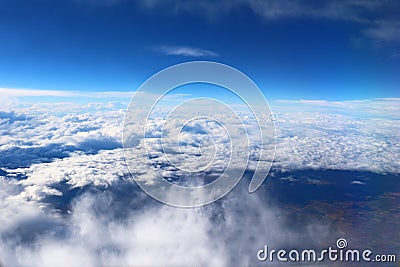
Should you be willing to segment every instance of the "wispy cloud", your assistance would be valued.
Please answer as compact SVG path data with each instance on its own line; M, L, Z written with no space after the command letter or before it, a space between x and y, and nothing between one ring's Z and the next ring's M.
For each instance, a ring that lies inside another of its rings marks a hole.
M394 10L399 10L400 6L400 2L391 0L385 1L366 0L364 1L342 1L338 0L322 1L318 3L311 1L302 1L296 0L292 1L284 0L280 1L272 0L265 1L255 0L242 0L249 5L253 12L268 21L283 19L310 18L315 19L321 19L337 21L347 21L359 24L361 30L356 34L366 41L373 44L373 47L389 46L397 50L400 43L400 18Z
M344 106L350 104L368 104L368 105L372 102L377 103L386 101L387 103L392 102L399 102L400 98L377 98L373 99L363 99L355 100L339 101L317 100L307 100L303 99L299 100L275 100L274 102L278 103L295 104L304 104L308 105L325 106Z
M172 0L168 1L156 0L142 0L143 6L150 8L164 7L169 9L174 12L189 12L194 11L208 16L211 14L219 15L236 10L244 6L249 7L254 13L259 15L266 19L271 20L284 18L307 17L322 18L363 22L371 22L379 18L388 17L397 18L395 10L400 6L399 2L395 0L379 1L374 0L354 1L329 0L325 1L289 0L223 0L215 1L205 0L201 1L185 0Z
M277 100L273 102L287 104L304 104L308 105L325 106L343 106L346 104L343 102L336 101L318 100Z
M400 20L398 21L393 20L389 21L385 20L384 21L380 21L376 22L373 26L365 30L364 34L374 40L376 40L379 42L388 42L390 43L395 42L399 42L400 44Z
M311 110L315 111L315 108L321 108L325 111L328 111L330 108L335 110L330 110L332 112L340 113L341 112L353 113L383 117L389 117L399 119L400 109L400 98L377 98L375 99L364 99L358 100L338 101L316 100L276 100L271 102L274 107L282 107L286 105L287 107L305 110L307 107Z
M2 88L0 89L0 95L5 98L10 97L74 97L97 98L129 98L133 96L134 92L132 91L111 91L101 92L75 91L53 90L27 89Z
M400 18L397 13L400 8L400 1L394 0L387 0L383 1L373 0L353 0L349 1L335 0L318 1L300 0L166 0L141 0L136 2L144 9L165 9L165 13L171 14L184 13L189 13L203 16L204 18L214 20L222 17L227 14L236 14L240 9L249 10L267 22L282 20L288 20L300 18L307 18L323 20L342 21L357 23L360 27L359 31L352 38L353 40L358 38L363 43L372 44L372 47L389 47L395 52L392 54L399 54L400 38ZM176 47L164 46L157 49L158 51L168 55L193 56L197 57L214 56L219 56L211 51L196 48L186 47ZM89 3L99 5L117 5L127 0L100 0L96 1L88 0L84 3Z
M158 47L154 47L154 50L166 55L184 56L197 57L216 57L220 56L216 53L212 51L193 47L183 46L156 46Z
M29 97L44 96L65 97L71 97L76 96L76 92L70 91L47 90L29 89L24 89L4 88L0 88L0 94L4 97Z
M288 0L269 0L265 1L259 0L244 0L240 2L248 4L253 11L253 12L268 20L275 20L285 18L290 18L305 17L352 21L363 23L371 22L371 12L377 14L385 7L385 3L380 3L376 1L342 1L338 0L322 1L316 2L318 1Z
M220 17L225 14L236 12L244 7L260 17L266 21L272 21L302 18L306 18L353 22L361 25L361 31L357 34L370 41L374 44L383 45L394 45L400 44L400 29L399 25L400 21L399 17L396 11L400 9L400 2L395 0L379 1L374 0L354 1L331 0L327 1L282 0L228 0L212 1L208 0L198 1L192 1L172 0L168 1L154 0L142 0L142 3L145 8L165 8L171 13L187 12L190 13L203 14L205 18L211 18ZM165 54L172 54L194 56L211 56L210 51L185 47L164 47Z

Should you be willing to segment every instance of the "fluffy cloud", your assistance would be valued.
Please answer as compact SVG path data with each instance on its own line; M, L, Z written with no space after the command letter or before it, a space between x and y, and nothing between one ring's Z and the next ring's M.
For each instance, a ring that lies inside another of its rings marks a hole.
M400 147L398 143L400 125L397 119L390 120L381 118L356 118L346 115L315 113L306 113L298 112L291 114L276 114L276 123L278 131L276 157L274 166L284 169L305 169L309 168L320 169L365 170L380 173L398 173L400 167L398 158Z
M27 168L10 170L9 173L23 173L27 178L19 181L18 184L26 188L16 197L20 197L32 200L40 200L44 197L50 195L62 195L62 193L51 186L65 182L71 188L80 187L84 187L88 185L101 186L106 187L124 177L127 170L123 157L123 153L121 149L118 149L109 151L105 150L93 155L74 154L69 157L62 159L58 159L50 163L44 163L34 164Z
M86 153L96 153L101 150L106 149L112 149L122 147L120 142L122 133L120 127L123 117L123 113L115 111L96 113L97 112L73 114L40 113L40 110L35 112L30 112L36 108L32 106L32 109L28 109L30 115L19 114L15 112L1 113L0 122L0 130L2 137L0 143L1 159L2 167L28 167L31 163L48 162L55 158L63 158L73 151L82 151ZM50 104L47 108L47 113L54 106Z
M9 223L0 225L1 242L0 261L12 266L87 266L123 266L194 265L199 264L216 266L237 264L247 265L256 263L255 253L267 240L271 246L280 247L289 238L293 240L322 238L326 237L324 228L316 225L309 228L313 232L297 233L285 228L277 218L279 211L265 204L258 194L248 196L246 186L239 187L224 200L201 209L180 209L160 204L147 198L137 187L131 186L125 194L113 191L88 193L76 198L70 214L62 217L48 210L39 209L35 202L11 202L13 210L7 206ZM7 231L16 231L13 229L23 229L38 235L26 237L21 230L12 236L7 236ZM16 205L20 216L15 214ZM123 214L117 214L117 209Z
M84 112L52 114L32 113L26 115L16 112L1 112L0 129L3 137L0 142L2 171L11 176L26 177L18 183L25 187L25 197L41 199L45 194L60 194L50 186L57 183L65 182L72 187L83 187L90 184L106 186L111 184L127 174L121 142L124 112L111 110L87 112L84 108ZM311 101L280 101L274 103L275 121L277 132L277 146L274 165L275 169L291 170L312 168L322 169L363 170L381 173L397 173L399 169L398 157L400 150L398 143L400 125L395 116L399 100L395 99L381 100L342 102ZM242 114L250 142L247 146L247 135L229 133L213 120L196 120L183 127L177 139L168 137L168 133L176 131L186 122L177 117L169 119L168 124L164 125L165 119L158 117L151 119L147 125L147 140L136 140L139 147L134 154L127 153L128 158L135 163L130 169L137 179L150 181L155 178L145 169L156 167L164 178L181 181L188 177L194 177L192 171L206 168L212 162L211 168L207 169L207 175L216 178L226 169L229 163L236 164L234 159L250 156L250 169L254 169L258 159L258 137L256 128L252 129L251 117ZM231 123L224 118L219 114L215 114L215 119ZM372 107L381 106L381 114L375 113ZM231 155L232 149L230 141L237 147L235 155ZM262 159L271 161L273 154L266 154ZM133 136L141 129L130 128ZM342 114L337 113L336 107L340 107ZM200 172L198 177L203 177L206 173ZM161 131L164 131L161 147ZM382 110L387 112L388 116L383 115Z

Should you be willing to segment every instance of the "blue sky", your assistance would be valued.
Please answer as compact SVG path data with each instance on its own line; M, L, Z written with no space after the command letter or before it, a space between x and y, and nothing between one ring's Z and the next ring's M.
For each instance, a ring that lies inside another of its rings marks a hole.
M400 18L396 13L400 8L400 3L396 1L286 1L235 0L231 1L202 1L156 0L148 1L113 0L21 1L17 0L0 2L0 88L19 88L76 91L132 91L153 74L171 65L192 60L209 60L228 64L242 71L255 81L264 92L267 99L313 99L342 100L399 97L400 71Z

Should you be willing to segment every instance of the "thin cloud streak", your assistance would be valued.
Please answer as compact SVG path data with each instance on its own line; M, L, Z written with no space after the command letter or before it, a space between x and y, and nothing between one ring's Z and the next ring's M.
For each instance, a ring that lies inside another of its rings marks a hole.
M93 98L130 98L134 95L134 91L117 91L95 92L85 92L75 91L53 90L27 89L2 88L1 88L0 89L0 95L3 97L71 97L76 98L80 97Z
M198 48L183 46L159 46L154 48L154 50L161 53L166 55L181 56L202 57L216 57L220 56L216 53L212 51Z

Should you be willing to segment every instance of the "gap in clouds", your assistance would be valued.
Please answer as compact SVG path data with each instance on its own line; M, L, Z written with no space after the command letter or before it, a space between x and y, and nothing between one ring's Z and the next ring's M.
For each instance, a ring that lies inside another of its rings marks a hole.
M83 260L88 266L109 265L121 266L132 265L174 265L182 262L181 255L186 255L184 262L189 265L210 262L216 265L257 265L256 252L266 244L271 248L300 249L334 246L337 237L345 237L353 247L364 247L366 243L370 249L379 250L381 240L385 241L388 249L393 251L400 247L393 236L393 230L381 231L382 227L391 227L398 224L398 216L387 217L379 207L384 204L390 209L396 210L395 187L398 177L390 177L391 182L383 184L388 188L379 187L382 178L373 173L332 171L328 173L319 171L283 172L274 170L272 175L256 193L249 194L247 189L250 178L248 172L237 187L224 198L214 203L201 208L183 209L166 206L150 198L133 183L126 181L121 181L108 188L90 186L68 200L70 208L57 216L51 220L53 205L62 203L53 199L44 199L48 210L45 217L37 210L38 214L12 223L20 229L17 235L6 235L4 225L0 228L2 235L2 245L12 258L15 265L26 264L33 266L51 266L55 264L63 266L61 259L68 257L68 264L79 264ZM349 177L357 177L367 182L367 188L357 185L349 186ZM300 177L294 183L282 179L288 176ZM332 194L331 186L339 190ZM0 260L8 259L0 253ZM340 198L331 199L334 194ZM380 222L383 218L387 218L384 223ZM308 193L302 195L299 191ZM362 190L357 194L353 193Z

